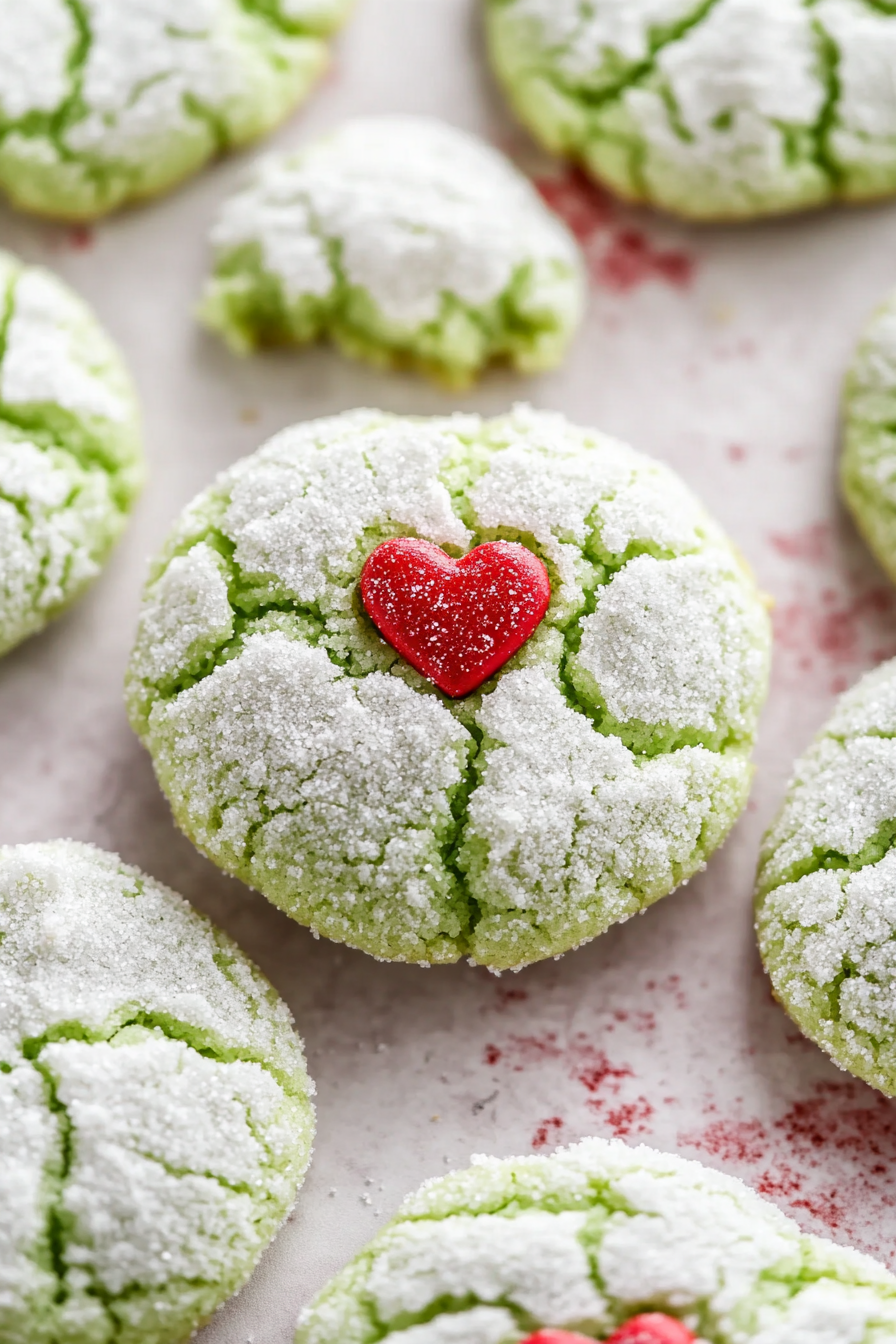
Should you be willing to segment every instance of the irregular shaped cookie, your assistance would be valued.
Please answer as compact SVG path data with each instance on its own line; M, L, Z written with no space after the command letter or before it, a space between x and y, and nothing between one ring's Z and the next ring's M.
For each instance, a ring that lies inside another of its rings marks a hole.
M151 571L126 686L131 722L149 749L178 823L201 850L320 934L394 961L451 962L465 955L494 968L513 967L573 948L661 898L697 871L724 837L747 800L757 714L766 689L769 636L764 606L732 547L672 471L595 431L575 428L560 416L523 409L490 422L471 415L416 421L365 410L293 427L225 473L183 513ZM471 696L454 700L423 678L379 635L360 598L359 580L366 558L384 539L417 536L459 555L498 538L528 547L548 566L552 594L545 616L523 647Z
M312 1089L288 1010L261 974L230 940L167 888L91 845L61 841L0 848L0 1338L10 1344L179 1344L245 1281L291 1205L308 1163L313 1132Z
M269 131L307 94L327 63L327 39L344 20L350 0L77 0L0 0L0 188L21 208L51 217L82 220L99 216L124 203L163 192L219 154Z
M796 766L781 813L765 838L757 885L757 926L760 948L776 996L802 1030L842 1067L890 1095L896 1094L896 1010L892 1001L896 979L896 722L896 660L871 671L839 699L833 715Z
M589 1139L548 1157L474 1158L471 1169L429 1181L406 1200L391 1223L316 1297L300 1317L295 1344L365 1344L376 1338L407 1344L518 1344L540 1327L568 1328L596 1339L631 1339L621 1324L639 1316L650 1340L679 1338L686 1332L648 1319L656 1312L679 1319L696 1335L719 1344L876 1344L896 1335L896 1279L871 1258L819 1238L802 1235L796 1224L737 1180L678 1157L602 1139Z
M843 493L857 524L881 565L896 583L896 297L894 293L875 314L864 332L846 379L844 394L844 445L841 461L841 482Z
M896 192L896 109L891 74L896 58L896 15L891 6L858 0L596 0L584 7L578 0L485 0L490 53L495 69L518 115L549 149L580 161L597 179L628 200L647 202L692 219L743 219L820 205L835 200L860 201Z
M96 576L125 523L144 476L139 412L133 387L119 354L86 305L49 271L24 265L0 251L0 526L0 654L41 628L73 601Z
M504 358L526 373L551 368L560 361L583 312L584 282L578 246L564 225L550 212L527 179L497 151L465 133L430 119L380 116L354 121L305 150L261 159L246 187L226 205L212 234L216 267L205 293L200 316L239 351L270 343L303 343L326 337L335 340L346 353L382 365L411 364L452 385L465 385L491 360Z

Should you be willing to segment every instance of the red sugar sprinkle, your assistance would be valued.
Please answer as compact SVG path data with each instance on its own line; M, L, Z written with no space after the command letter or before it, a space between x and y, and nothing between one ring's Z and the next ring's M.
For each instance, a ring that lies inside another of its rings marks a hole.
M93 247L95 242L95 234L93 229L87 225L79 224L68 227L67 235L69 244L73 250L87 250Z
M558 1140L564 1125L563 1119L558 1116L552 1116L541 1122L532 1138L531 1145L533 1149L538 1149Z

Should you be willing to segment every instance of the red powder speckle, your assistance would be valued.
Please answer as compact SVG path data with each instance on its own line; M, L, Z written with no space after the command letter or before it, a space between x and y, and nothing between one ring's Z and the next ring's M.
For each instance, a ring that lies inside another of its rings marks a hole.
M543 1147L549 1143L557 1141L564 1125L562 1118L558 1116L552 1116L541 1122L535 1132L531 1142L531 1147L535 1149Z
M712 1122L697 1134L679 1136L682 1142L701 1149L727 1163L753 1163L762 1161L768 1150L768 1136L764 1128L758 1120L740 1121L717 1120Z
M778 554L788 559L804 561L814 564L820 564L829 558L831 549L831 527L828 522L820 521L790 533L770 533L768 539Z
M486 1044L483 1057L484 1063L488 1066L493 1066L501 1060L503 1052L499 1048L493 1044Z
M513 1004L527 1001L528 997L528 992L522 989L504 988L499 985L496 989L496 1006L498 1011L504 1011Z
M67 232L67 240L70 247L74 250L88 250L95 245L95 232L91 227L81 224L70 226Z
M631 1068L626 1065L618 1066L612 1064L603 1051L590 1048L583 1051L585 1062L574 1067L572 1076L585 1087L588 1092L594 1094L601 1090L606 1083L634 1076ZM613 1090L618 1092L618 1087Z
M746 448L739 444L732 444L728 446L726 451L728 459L733 463L740 463L746 460L748 454Z
M603 1102L588 1102L589 1107L599 1113L605 1124L616 1138L626 1138L636 1134L642 1135L650 1132L652 1128L650 1122L654 1114L654 1107L643 1095L633 1101L621 1104L609 1110L602 1110Z
M582 246L591 278L597 285L617 293L626 293L650 280L657 280L680 289L686 289L694 279L696 260L682 249L657 246L644 231L623 220L624 208L578 169L568 169L562 173L536 179L535 185L550 208L562 217Z

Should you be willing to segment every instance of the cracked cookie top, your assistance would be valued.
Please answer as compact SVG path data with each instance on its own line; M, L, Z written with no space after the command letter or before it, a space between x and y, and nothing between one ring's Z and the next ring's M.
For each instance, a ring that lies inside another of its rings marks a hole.
M295 1344L372 1344L385 1338L398 1344L516 1344L541 1327L570 1329L604 1340L618 1325L643 1312L659 1311L678 1317L707 1344L878 1344L896 1331L896 1279L871 1258L819 1238L802 1235L796 1224L737 1180L681 1158L594 1137L547 1157L474 1158L472 1168L427 1182L404 1202L393 1221L316 1297L300 1317Z
M584 283L578 247L569 231L547 208L529 181L500 153L470 135L430 119L393 116L354 120L305 150L262 158L245 188L226 204L212 234L216 268L205 293L200 315L239 351L266 344L333 338L346 353L379 363L411 363L453 385L466 384L488 361L502 357L528 373L554 366L561 358L582 314Z
M892 997L896 980L896 706L896 661L889 661L865 676L838 701L833 715L796 766L781 813L765 838L758 878L757 921L760 949L777 997L802 1030L842 1067L890 1095L896 1094L896 1013Z
M883 567L896 582L896 294L892 294L874 315L863 334L846 379L844 393L844 442L841 460L841 483L845 498L861 531Z
M61 841L0 848L0 1122L5 1160L0 1157L0 1338L20 1344L177 1344L243 1283L287 1212L307 1166L313 1129L310 1082L288 1010L268 983L232 942L171 891L110 855L84 844Z
M746 800L757 715L766 689L768 622L753 583L725 537L671 470L598 433L523 407L491 422L472 415L417 421L366 410L292 427L225 473L185 510L152 567L126 685L131 722L148 747L178 823L202 850L318 933L391 960L453 961L464 955L496 968L517 966L576 946L662 897L696 871L727 832ZM546 615L526 645L472 696L452 701L412 669L378 634L359 598L359 577L368 554L391 536L418 536L460 556L481 542L507 539L528 546L548 567L552 596Z
M96 575L127 519L143 477L140 418L134 390L120 356L86 305L49 271L25 266L7 253L0 252L0 654L41 628L72 601Z
M265 133L305 96L327 63L327 38L345 18L350 0L26 0L0 0L0 188L21 208L57 218L89 219L125 203L164 191L217 154Z
M575 0L485 0L492 62L519 116L549 149L578 159L595 177L625 198L651 203L686 217L720 220L746 218L816 206L834 200L864 200L896 192L896 109L891 74L896 57L896 11L876 0L596 0L586 6Z

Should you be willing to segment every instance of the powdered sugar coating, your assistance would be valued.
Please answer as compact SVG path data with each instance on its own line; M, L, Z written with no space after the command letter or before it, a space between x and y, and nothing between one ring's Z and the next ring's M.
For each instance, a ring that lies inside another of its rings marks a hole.
M318 932L386 958L430 962L469 956L492 967L514 966L571 948L660 898L696 871L722 839L747 798L750 750L766 678L769 630L757 593L726 540L669 469L561 417L522 408L494 422L467 415L417 422L367 410L294 427L227 472L185 511L151 572L128 678L128 707L179 822L202 850ZM361 603L358 585L365 558L388 536L415 535L461 553L502 537L532 548L549 568L553 596L544 619L521 650L472 696L452 701L423 679L380 637ZM699 680L684 675L685 650L670 640L660 667L655 637L685 605L691 618L691 654L702 668ZM654 585L655 622L642 620L644 567L669 573L671 586ZM628 700L613 681L626 672ZM600 633L602 608L614 633Z
M0 0L0 186L18 206L52 216L83 219L102 214L126 201L163 191L221 151L239 145L271 128L308 92L327 62L327 38L345 18L347 0L96 0L27 0Z
M39 629L73 600L96 575L125 522L143 477L139 414L132 385L120 357L88 308L50 272L24 265L0 251L0 591L0 654Z
M491 58L518 114L551 149L574 157L619 194L696 218L745 218L818 205L836 199L858 200L890 193L896 188L896 104L890 74L896 43L896 16L885 7L852 0L599 0L583 9L575 0L486 0Z
M853 358L844 389L844 443L841 461L841 484L845 498L859 527L884 569L896 582L896 434L893 427L896 422L896 294L891 294L867 325Z
M890 1095L896 1093L896 850L891 849L896 833L896 743L892 736L896 714L896 662L888 662L865 677L839 701L832 718L797 764L782 811L765 839L758 881L757 919L760 947L776 993L798 1025L842 1066Z
M475 1158L470 1169L428 1182L406 1200L391 1224L321 1292L300 1317L295 1344L361 1344L375 1335L413 1344L438 1344L458 1337L449 1324L479 1314L478 1331L469 1337L495 1344L514 1344L535 1329L567 1324L603 1339L618 1325L645 1310L674 1314L701 1338L726 1344L876 1344L896 1331L896 1279L868 1257L799 1232L797 1225L738 1181L684 1159L615 1141L589 1139L551 1156L510 1159ZM551 1254L559 1255L552 1273Z
M313 1124L310 1084L288 1010L260 974L229 940L167 889L110 855L83 844L60 842L0 848L0 1110L6 1159L0 1165L0 1332L12 1344L65 1340L86 1344L115 1337L130 1344L165 1344L181 1340L244 1281L291 1204L309 1158Z
M202 302L203 319L240 351L265 343L333 338L348 353L381 363L411 362L453 383L467 382L491 359L503 357L529 372L558 363L581 317L584 285L578 247L565 226L546 207L532 185L501 153L463 131L427 118L390 116L357 119L302 150L260 159L245 187L226 204L211 234L216 266Z

